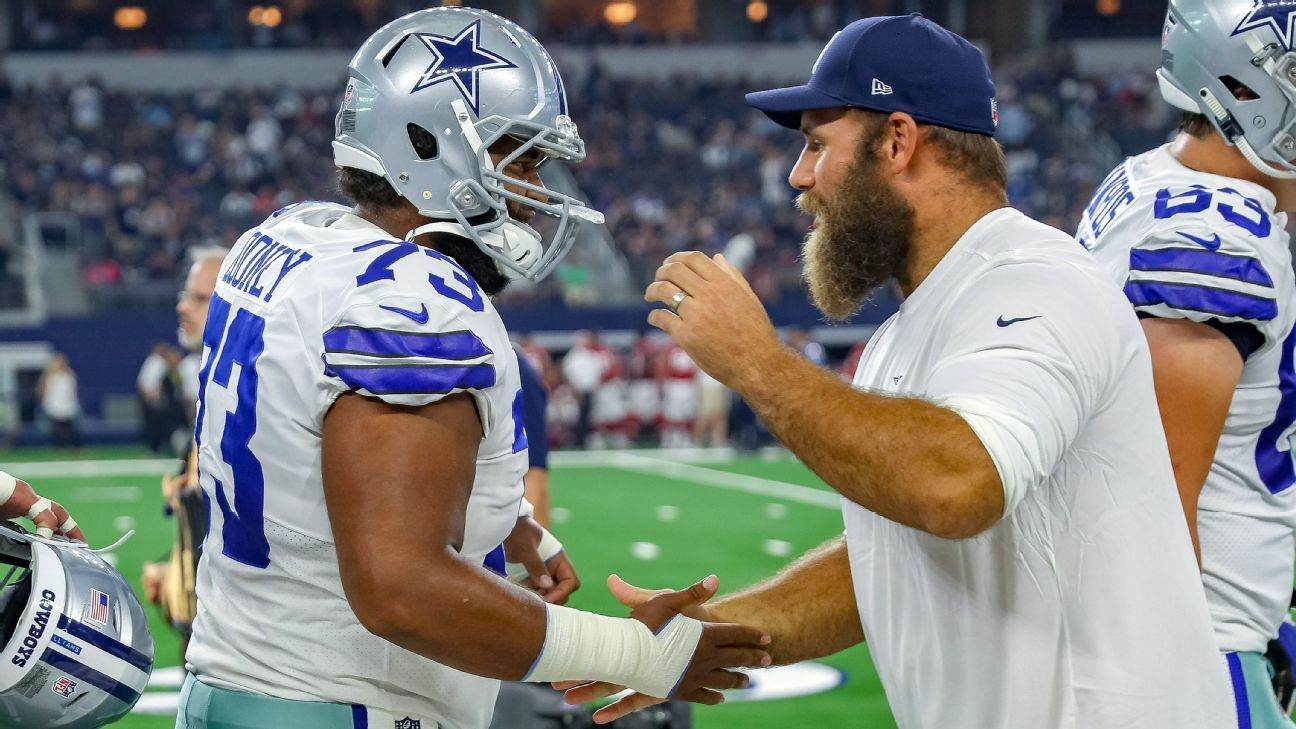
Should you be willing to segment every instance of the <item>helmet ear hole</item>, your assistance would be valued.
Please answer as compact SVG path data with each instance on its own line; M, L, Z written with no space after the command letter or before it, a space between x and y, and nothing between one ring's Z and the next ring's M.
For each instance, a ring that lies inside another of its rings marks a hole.
M1249 87L1230 75L1219 76L1220 81L1238 101L1250 101L1259 99L1261 96Z
M407 133L414 151L420 160L430 160L439 157L439 144L435 136L423 127L410 122L407 126Z

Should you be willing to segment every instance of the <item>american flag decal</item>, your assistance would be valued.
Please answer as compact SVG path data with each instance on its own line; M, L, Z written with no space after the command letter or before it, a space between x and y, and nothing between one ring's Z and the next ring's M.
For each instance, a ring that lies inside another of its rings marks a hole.
M87 614L87 620L103 627L108 627L109 623L109 615L111 603L108 595L97 590L91 588L90 605Z

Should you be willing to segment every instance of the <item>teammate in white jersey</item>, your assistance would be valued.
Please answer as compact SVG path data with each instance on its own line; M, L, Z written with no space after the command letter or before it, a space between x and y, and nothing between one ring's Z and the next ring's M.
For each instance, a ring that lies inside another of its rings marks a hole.
M555 264L581 226L601 219L576 199L546 190L538 167L547 160L579 161L584 155L553 60L525 30L489 12L439 7L411 14L379 30L352 60L334 144L340 187L356 206L305 202L282 209L238 240L223 264L206 327L196 432L201 484L212 514L198 579L198 607L177 727L200 729L292 728L486 729L500 679L551 680L617 674L648 693L716 704L719 690L745 685L746 677L722 668L767 663L759 630L730 625L703 625L678 611L715 591L714 577L618 620L558 606L575 584L571 566L556 540L531 519L522 498L527 445L516 356L490 298L512 274L538 280ZM556 220L558 230L549 242L527 224L539 214ZM542 597L501 578L528 574Z
M804 249L807 279L817 307L833 318L847 318L886 279L897 279L905 301L866 348L852 387L780 344L762 306L735 268L697 253L676 254L661 268L647 298L673 307L650 316L707 371L742 395L784 443L841 495L847 533L774 579L695 613L769 628L777 662L821 656L866 638L898 725L904 729L1180 729L1229 727L1228 695L1158 416L1147 346L1134 313L1100 267L1070 237L1007 207L1005 158L993 137L993 88L984 59L973 45L919 16L866 19L846 27L826 47L807 86L750 94L747 100L782 125L802 130L807 144L789 179L816 223ZM617 595L633 605L645 595L616 582ZM599 694L606 686L573 688L573 699ZM630 696L616 712L648 701Z
M1296 492L1290 439L1296 422L1296 368L1292 360L1296 297L1284 210L1296 209L1296 184L1290 161L1274 155L1271 140L1285 131L1280 124L1254 123L1257 118L1283 119L1295 110L1284 91L1296 89L1280 67L1293 62L1289 20L1296 15L1296 5L1264 9L1250 0L1175 0L1170 3L1164 35L1164 64L1158 75L1166 99L1186 113L1174 142L1123 162L1101 185L1081 221L1077 236L1123 289L1142 321L1150 347L1160 409L1183 507L1195 541L1217 642L1229 671L1240 726L1293 727L1275 700L1265 653L1289 611L1296 554Z

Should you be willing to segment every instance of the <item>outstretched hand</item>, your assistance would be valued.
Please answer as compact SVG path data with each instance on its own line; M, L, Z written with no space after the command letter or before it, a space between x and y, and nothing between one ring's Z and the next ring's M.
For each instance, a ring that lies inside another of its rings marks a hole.
M754 628L712 622L712 616L704 605L718 590L718 578L711 576L684 591L648 590L634 586L613 574L607 580L609 591L621 603L632 610L631 617L638 619L655 631L677 613L704 622L704 632L693 660L685 673L673 698L710 705L723 702L722 690L746 687L750 683L747 675L726 669L736 667L761 667L770 665L771 660L764 648L769 642L769 636ZM570 704L584 703L605 698L625 691L626 687L606 682L555 682L554 688L564 692L564 700ZM595 712L593 719L599 724L609 723L627 715L663 702L667 699L632 692Z

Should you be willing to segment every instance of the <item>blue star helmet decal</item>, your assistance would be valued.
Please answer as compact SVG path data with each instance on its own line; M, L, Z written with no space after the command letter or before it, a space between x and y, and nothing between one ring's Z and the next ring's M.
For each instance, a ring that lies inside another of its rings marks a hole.
M1249 31L1265 28L1272 30L1283 48L1289 51L1293 49L1293 35L1296 12L1296 0L1256 0L1256 5L1243 18L1232 34L1236 36Z
M414 34L433 55L433 62L418 80L410 93L414 93L443 82L453 82L472 109L474 115L479 115L479 94L480 72L489 70L517 68L517 66L503 57L480 46L478 40L481 22L477 20L454 37L450 37L427 33Z

